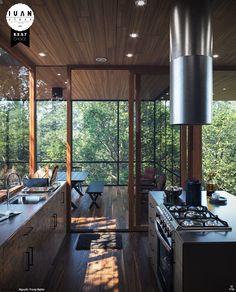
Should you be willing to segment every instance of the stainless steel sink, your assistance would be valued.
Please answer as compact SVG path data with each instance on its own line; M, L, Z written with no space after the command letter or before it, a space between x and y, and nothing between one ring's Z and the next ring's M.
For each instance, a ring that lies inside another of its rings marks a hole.
M35 195L18 195L16 196L9 201L9 204L36 204L40 202L41 201L45 200L45 196Z

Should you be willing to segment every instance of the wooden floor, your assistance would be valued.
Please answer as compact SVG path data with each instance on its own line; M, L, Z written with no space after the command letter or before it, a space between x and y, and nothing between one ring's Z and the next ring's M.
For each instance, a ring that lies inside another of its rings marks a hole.
M128 200L127 187L105 186L103 195L98 198L97 202L99 206L98 210L94 205L91 209L89 207L91 203L90 197L86 194L83 196L78 196L75 190L73 188L72 194L72 198L77 198L77 200L73 200L79 208L72 210L71 214L72 218L71 221L73 230L110 230L121 229L123 230L128 229ZM82 191L85 192L86 188Z
M148 292L158 292L154 274L148 259L148 244L147 233L122 233L123 249L110 251L103 250L79 251L75 249L78 237L78 234L69 234L66 238L58 256L54 264L54 268L49 278L44 285L45 291L56 292L72 292L87 291L91 292L96 291L103 291Z

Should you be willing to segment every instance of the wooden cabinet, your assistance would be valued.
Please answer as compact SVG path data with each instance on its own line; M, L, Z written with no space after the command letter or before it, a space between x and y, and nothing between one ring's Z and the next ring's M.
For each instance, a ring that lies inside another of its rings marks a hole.
M0 279L0 291L18 291L19 288L40 288L50 268L63 240L66 233L66 188L62 187L50 198L43 207L0 248L0 255L2 255L0 263L2 272Z

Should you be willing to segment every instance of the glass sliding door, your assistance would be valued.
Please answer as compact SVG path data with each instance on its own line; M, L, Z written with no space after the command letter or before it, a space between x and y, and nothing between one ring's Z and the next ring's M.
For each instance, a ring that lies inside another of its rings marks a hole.
M128 77L127 72L116 70L72 70L72 167L73 171L87 171L89 175L83 185L83 192L85 192L88 185L97 181L104 181L104 190L103 195L98 198L99 209L89 207L92 199L86 194L77 198L77 203L78 209L72 213L72 228L78 230L84 229L95 230L115 230L128 228L128 196L127 192L128 174L128 112L127 89Z

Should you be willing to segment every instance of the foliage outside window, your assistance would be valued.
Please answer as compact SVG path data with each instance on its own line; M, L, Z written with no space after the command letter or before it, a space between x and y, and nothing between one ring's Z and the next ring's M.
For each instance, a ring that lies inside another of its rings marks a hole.
M156 126L155 139L156 159L155 163L159 173L164 173L166 176L168 185L180 185L180 126L170 126L170 112L169 101L165 100L160 101L156 101Z
M28 173L29 145L29 133L28 110L28 72L27 68L20 66L9 66L5 65L0 67L0 122L1 126L0 131L0 183L2 188L4 185L4 178L7 172L13 169L17 171L22 176Z
M219 189L222 189L236 195L236 169L235 165L236 159L236 103L228 101L215 101L213 104L213 122L211 125L207 125L203 127L203 180L206 182L209 173L213 172L217 173L215 179Z
M86 169L90 174L90 180L98 179L102 179L108 184L127 184L128 170L128 102L108 102L104 101L100 102L94 101L90 102L74 101L73 104L73 148L73 168L79 168Z
M52 168L57 163L59 167L59 171L66 170L66 124L67 126L66 117L66 101L47 100L49 101L37 101L37 160L38 166L43 166L48 165Z

